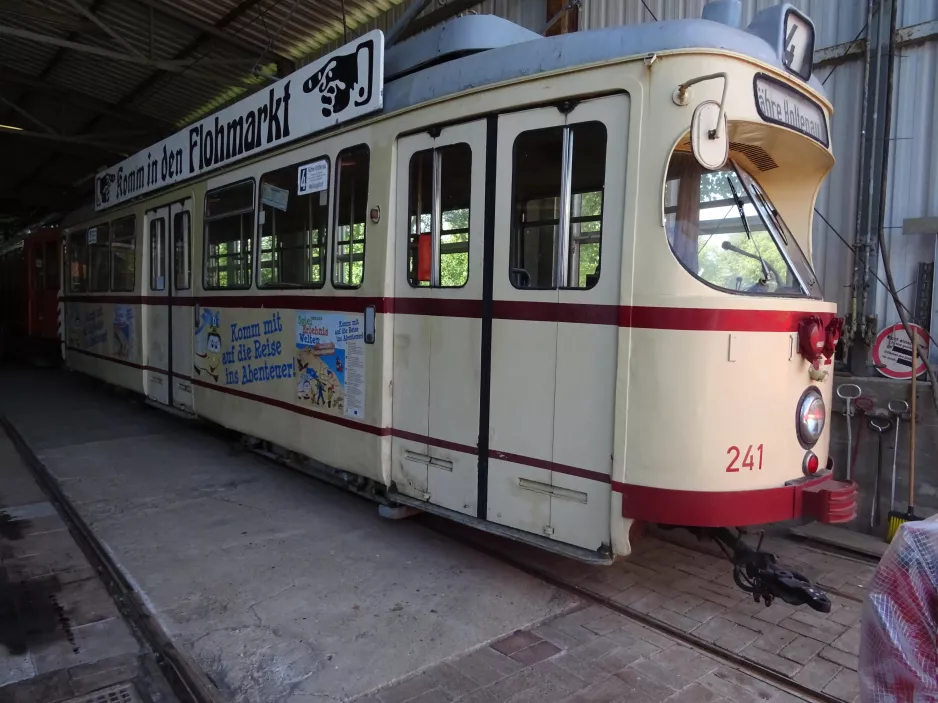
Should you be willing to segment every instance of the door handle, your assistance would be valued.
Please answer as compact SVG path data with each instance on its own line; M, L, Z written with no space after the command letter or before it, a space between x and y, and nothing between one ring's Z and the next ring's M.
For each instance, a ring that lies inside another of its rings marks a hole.
M417 463L430 464L431 462L431 458L429 455L415 452L408 450L404 450L404 458L409 461L412 461Z

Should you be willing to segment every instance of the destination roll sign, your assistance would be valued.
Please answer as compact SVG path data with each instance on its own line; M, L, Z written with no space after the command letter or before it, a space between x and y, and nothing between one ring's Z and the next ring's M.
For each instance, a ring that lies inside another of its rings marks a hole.
M95 210L102 210L152 191L216 169L333 126L381 110L383 103L383 76L384 34L379 30L375 30L244 99L184 129L96 175L95 186Z

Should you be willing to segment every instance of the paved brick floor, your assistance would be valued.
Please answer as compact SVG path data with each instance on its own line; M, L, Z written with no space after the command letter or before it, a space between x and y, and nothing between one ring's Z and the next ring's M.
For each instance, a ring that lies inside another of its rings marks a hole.
M755 602L733 582L730 564L712 545L698 543L690 533L675 531L643 537L630 557L608 567L589 566L506 541L483 538L486 547L508 554L511 558L591 592L770 669L800 683L848 702L858 699L859 685L857 674L862 599L874 569L867 561L838 556L778 537L767 537L762 548L775 553L786 567L800 571L835 592L830 593L833 609L825 615L805 606L794 607L777 600L770 608ZM711 700L703 692L698 700Z
M729 703L789 703L800 699L776 687L692 649L601 606L591 606L553 620L531 631L517 632L497 642L444 663L358 699L355 703L494 703L498 702L525 703L608 703L624 701L631 703Z

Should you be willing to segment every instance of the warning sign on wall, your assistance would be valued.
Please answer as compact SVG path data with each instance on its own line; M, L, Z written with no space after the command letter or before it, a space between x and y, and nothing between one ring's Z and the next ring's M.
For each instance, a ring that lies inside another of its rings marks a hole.
M912 343L901 322L889 327L884 329L878 334L872 350L873 361L880 373L888 378L897 379L910 379L912 375ZM927 332L918 325L910 324L910 329L916 330L919 340L919 357L917 361L916 376L921 376L926 370L925 362L921 357L922 352L930 347L930 338Z

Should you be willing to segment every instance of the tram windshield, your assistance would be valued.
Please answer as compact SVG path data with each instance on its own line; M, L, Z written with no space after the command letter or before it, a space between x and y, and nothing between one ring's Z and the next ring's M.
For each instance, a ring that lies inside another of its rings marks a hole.
M711 286L735 293L765 295L822 297L821 289L809 261L777 210L754 178L737 164L731 161L718 171L705 170L690 154L677 152L672 156L667 175L665 193L665 217L668 239L674 253L685 268Z

